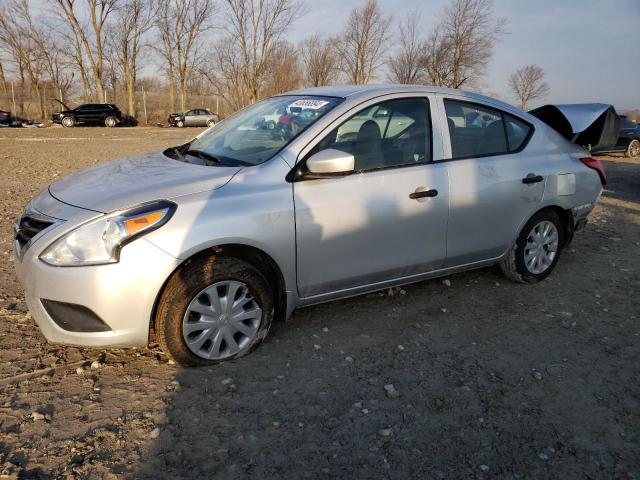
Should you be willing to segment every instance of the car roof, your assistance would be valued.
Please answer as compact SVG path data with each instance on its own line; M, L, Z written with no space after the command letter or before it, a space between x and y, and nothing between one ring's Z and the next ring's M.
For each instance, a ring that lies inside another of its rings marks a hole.
M505 102L473 92L462 90L424 85L390 84L370 84L366 85L343 85L316 87L295 90L282 93L276 96L297 95L322 96L342 98L346 100L356 100L360 101L388 94L403 93L431 93L461 97L465 97L470 101L479 101L483 103L487 103L500 108L521 114L523 113L513 106Z

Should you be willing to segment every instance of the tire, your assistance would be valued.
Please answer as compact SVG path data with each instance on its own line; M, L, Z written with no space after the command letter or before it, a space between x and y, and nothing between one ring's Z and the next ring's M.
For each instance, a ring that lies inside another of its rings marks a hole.
M184 366L196 366L211 365L241 357L255 349L268 334L274 315L273 294L266 279L255 267L241 260L230 257L212 256L191 259L171 277L164 289L159 300L155 320L155 334L161 349L177 363ZM221 296L226 294L233 295L232 309L224 308L228 304ZM241 321L233 320L233 316L240 317ZM216 294L220 299L215 301Z
M640 140L636 139L633 139L629 144L625 153L626 158L627 157L639 157L640 155Z
M559 259L563 245L563 232L562 223L556 213L550 210L544 210L534 215L523 228L506 258L501 261L500 267L504 275L515 282L526 283L536 283L545 279L554 269ZM527 239L535 240L536 232L543 234L547 225L549 229L549 236L542 235L543 242L538 254L535 253L535 248L530 247L536 243L529 243ZM533 264L530 263L533 257Z
M215 121L213 120L208 120L206 124L207 127L209 128L215 125Z
M184 126L184 121L180 120L179 120L176 122L176 126L179 128L183 128Z
M115 117L111 116L109 116L104 119L104 125L107 127L112 128L116 126L117 125L117 121Z
M73 118L74 117L67 116L62 118L61 123L63 127L70 128L75 126L75 122Z

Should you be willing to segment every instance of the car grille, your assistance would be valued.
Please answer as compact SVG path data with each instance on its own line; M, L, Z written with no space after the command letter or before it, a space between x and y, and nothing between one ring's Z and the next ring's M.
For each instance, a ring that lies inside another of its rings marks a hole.
M18 254L22 255L29 245L32 239L37 235L55 223L55 219L38 214L34 212L27 212L20 218L15 227L15 239L18 245Z

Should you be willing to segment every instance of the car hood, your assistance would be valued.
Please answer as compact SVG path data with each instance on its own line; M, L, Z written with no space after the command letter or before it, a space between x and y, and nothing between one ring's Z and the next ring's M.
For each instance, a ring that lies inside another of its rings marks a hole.
M168 158L160 152L126 158L97 165L74 173L51 185L48 190L52 196L65 203L82 208L104 213L150 201L161 199L166 199L197 192L217 189L229 182L243 167L222 167L195 165Z

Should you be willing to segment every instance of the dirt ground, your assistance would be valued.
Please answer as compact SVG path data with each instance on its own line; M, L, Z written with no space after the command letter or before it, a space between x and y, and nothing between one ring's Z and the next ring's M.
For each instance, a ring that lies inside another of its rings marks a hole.
M95 350L48 345L28 314L12 267L12 225L29 199L53 180L88 164L182 143L200 130L158 129L53 128L0 130L0 473L0 478L255 478L369 478L640 479L640 159L604 158L610 182L586 229L579 233L550 278L538 285L510 284L495 267L461 274L397 289L299 310L287 324L278 328L259 349L246 358L213 368L183 369L169 363L157 349ZM389 383L400 396L385 394Z

